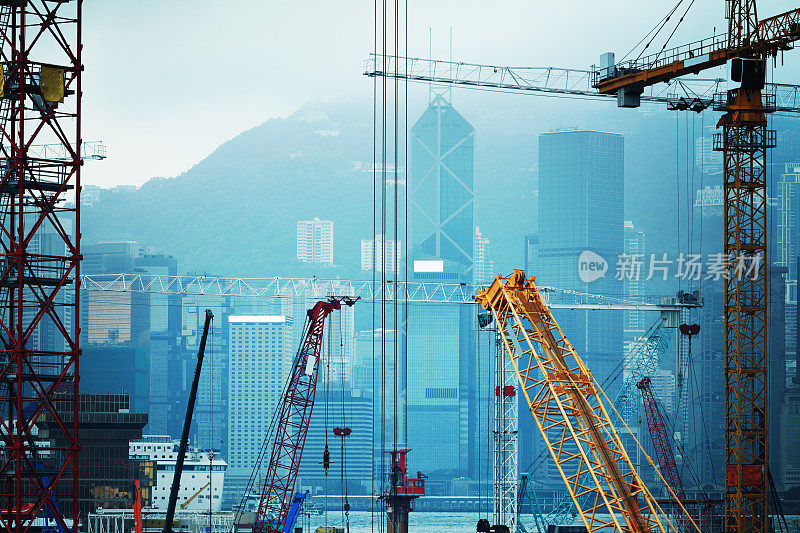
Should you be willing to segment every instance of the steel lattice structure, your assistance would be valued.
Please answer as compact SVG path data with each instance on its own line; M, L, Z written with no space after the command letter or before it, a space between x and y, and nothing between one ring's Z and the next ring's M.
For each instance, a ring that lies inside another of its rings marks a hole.
M0 469L0 529L10 532L28 532L37 516L48 514L62 531L78 531L78 361L80 353L78 341L78 288L80 252L79 210L81 153L81 0L5 0L0 3L0 164L2 175L0 183L0 313L0 433L3 437ZM46 421L48 430L33 438L36 425Z
M667 428L650 386L650 378L646 376L636 384L641 393L644 404L646 417L651 438L662 473L668 483L681 501L685 498L684 491L672 448L671 440L668 435Z
M491 286L475 298L483 308L492 312L518 380L531 412L586 528L590 532L611 528L615 531L666 531L675 529L637 473L622 444L601 398L603 394L586 366L563 334L534 283L534 278L526 279L523 271L516 270L509 278L497 277Z
M495 395L494 449L493 504L494 524L502 524L508 526L510 532L517 532L518 502L518 410L516 378L510 359L505 356L502 336L497 329L493 327L494 343Z
M733 257L746 257L759 263L752 273L731 275L725 281L724 375L725 383L725 440L726 488L725 507L726 531L768 531L768 495L765 470L768 464L767 431L768 395L766 236L767 196L766 150L775 146L775 132L768 130L760 91L736 90L728 112L719 120L724 132L715 136L715 144L723 151L724 171L724 199L725 253Z
M342 308L339 300L318 301L313 308L309 310L304 340L292 364L290 380L279 407L280 411L269 462L259 505L253 527L253 533L263 533L284 532L284 526L293 497L293 492L314 404L325 319L334 310Z

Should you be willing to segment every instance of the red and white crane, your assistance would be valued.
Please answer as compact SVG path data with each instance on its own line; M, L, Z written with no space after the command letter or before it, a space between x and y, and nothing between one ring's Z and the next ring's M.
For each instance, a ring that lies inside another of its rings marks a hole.
M287 519L294 499L293 492L314 404L325 320L332 311L341 309L341 304L352 306L356 300L348 297L320 300L308 311L304 337L301 346L294 359L288 385L279 405L280 412L264 484L253 528L253 533L273 533L285 531Z
M637 387L641 392L643 398L648 427L662 475L680 500L685 500L685 495L672 448L671 439L668 435L664 420L650 385L651 381L649 377L645 377L637 383Z

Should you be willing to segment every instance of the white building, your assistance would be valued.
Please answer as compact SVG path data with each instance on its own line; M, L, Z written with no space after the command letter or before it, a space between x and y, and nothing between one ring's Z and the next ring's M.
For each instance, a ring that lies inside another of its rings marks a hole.
M720 174L722 171L722 152L713 150L713 136L704 136L696 139L695 144L695 165L707 174Z
M225 475L227 464L217 453L190 447L187 451L181 477L177 503L179 509L190 511L207 511L218 512L221 506ZM129 454L131 458L152 460L156 465L155 484L152 489L152 509L166 510L173 480L179 447L179 441L174 441L170 436L146 435L139 439L129 441Z
M723 204L724 198L721 186L706 186L702 189L696 190L696 196L694 205L695 209L699 209L702 216L721 216L723 211Z
M310 221L297 221L297 259L302 262L323 264L333 266L333 222L321 220L317 217Z
M374 239L361 239L361 271L368 271L374 268L380 272L395 272L399 267L399 262L401 259L401 241L396 241L389 239L385 239L385 235L381 234L377 234Z
M230 466L228 488L232 493L241 495L251 471L258 459L259 452L288 375L295 349L292 344L292 318L284 315L233 315L228 317L229 354L228 369L228 461Z
M478 226L475 227L474 242L474 283L481 285L488 284L494 276L493 262L487 258L489 239L483 237Z

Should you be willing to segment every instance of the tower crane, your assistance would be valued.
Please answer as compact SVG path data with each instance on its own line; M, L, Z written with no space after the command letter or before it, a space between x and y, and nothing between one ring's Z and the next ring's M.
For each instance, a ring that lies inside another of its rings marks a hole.
M314 404L325 319L335 310L341 309L341 303L351 307L357 299L342 297L318 301L307 313L304 338L291 366L288 385L278 405L279 414L268 467L253 528L253 533L283 533L291 530L290 511L296 498L293 492Z
M497 276L492 284L475 297L485 310L491 311L524 397L561 476L588 532L611 529L626 532L677 531L636 471L606 410L608 400L589 370L561 331L534 282L534 278L526 279L524 271L516 270L507 278Z
M768 530L767 438L768 394L766 259L767 236L766 207L767 151L776 145L776 132L767 128L766 115L771 112L800 113L800 86L781 84L766 84L766 61L792 49L800 37L800 7L759 21L756 0L725 0L728 33L618 64L611 53L602 55L600 66L587 70L547 68L519 68L374 55L367 62L366 75L484 88L616 99L619 107L638 107L644 101L665 102L670 109L701 111L709 107L724 112L717 125L723 131L714 136L714 149L723 153L724 225L724 252L734 265L741 260L756 266L750 275L727 275L724 283L725 515L725 532L764 532ZM731 79L740 86L720 94L718 80L687 80L683 77L731 62ZM669 84L668 93L655 87L663 82Z

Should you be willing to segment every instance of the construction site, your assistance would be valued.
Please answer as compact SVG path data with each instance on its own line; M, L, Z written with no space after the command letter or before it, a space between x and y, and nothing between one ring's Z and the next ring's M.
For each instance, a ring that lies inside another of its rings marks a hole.
M789 2L722 0L611 3L606 26L635 8L635 20L607 41L634 47L625 55L590 36L558 44L587 60L574 68L489 64L453 59L454 12L447 59L435 59L424 5L395 0L340 7L372 17L370 28L355 30L362 55L341 59L353 68L338 75L361 90L357 114L320 102L234 130L172 178L154 177L136 186L103 179L159 157L159 127L139 102L125 128L109 128L110 142L83 139L109 124L125 90L165 89L171 82L135 75L137 55L96 29L147 32L110 18L118 7L79 0L0 0L0 194L0 337L0 531L11 533L352 533L800 532L800 321L797 296L800 256L800 84L799 73L800 7ZM169 45L175 53L152 72L180 70L190 102L196 85L241 103L234 87L215 83L231 67L254 94L262 91L260 55L266 47L245 41L246 69L230 54L201 52L188 31ZM182 115L174 155L198 127L177 103L156 113ZM105 171L122 139L135 137L153 146L119 147L136 155ZM176 5L165 7L164 20L199 25ZM556 8L598 17L589 2L566 2ZM200 2L193 8L224 24L220 7ZM480 34L463 22L474 47L503 33ZM701 26L715 29L684 44L675 40ZM101 71L127 54L124 75ZM182 47L196 48L197 64L180 55ZM326 42L341 56L338 32Z

